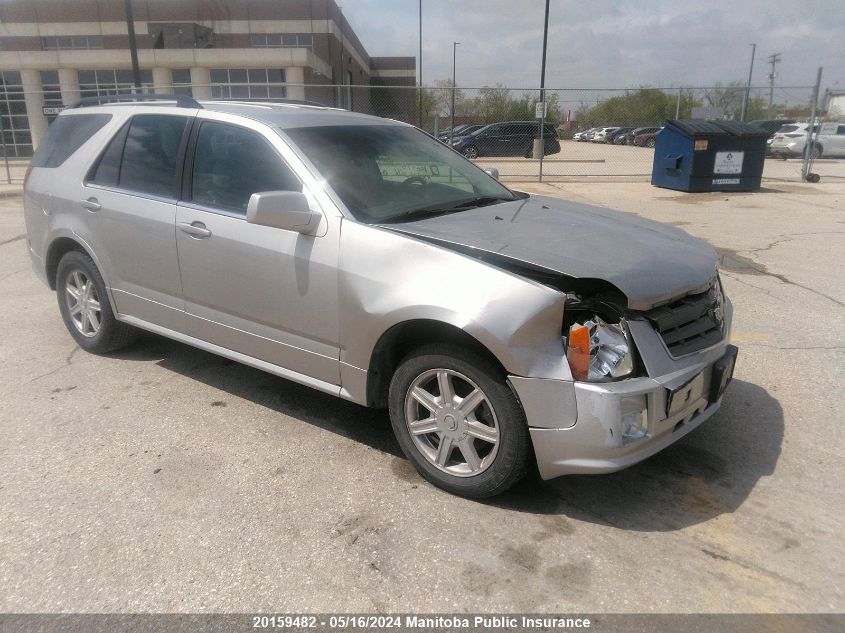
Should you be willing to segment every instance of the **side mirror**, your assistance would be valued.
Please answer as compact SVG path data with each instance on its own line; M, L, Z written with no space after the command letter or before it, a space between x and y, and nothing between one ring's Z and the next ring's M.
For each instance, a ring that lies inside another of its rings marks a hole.
M307 234L314 233L317 229L321 215L312 211L309 206L307 198L303 193L290 191L271 191L252 194L248 203L246 219L248 223L282 229Z
M487 174L494 178L494 179L499 180L499 170L496 168L488 168L484 170Z

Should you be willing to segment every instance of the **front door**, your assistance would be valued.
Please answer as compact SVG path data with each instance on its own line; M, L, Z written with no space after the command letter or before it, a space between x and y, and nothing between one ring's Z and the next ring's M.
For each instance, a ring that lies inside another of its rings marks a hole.
M247 223L246 207L252 193L267 191L302 191L302 185L263 132L229 123L205 120L198 127L184 200L177 207L176 238L189 334L200 339L334 385L339 385L339 361L336 269L339 238L339 224L326 221L326 229L320 237Z

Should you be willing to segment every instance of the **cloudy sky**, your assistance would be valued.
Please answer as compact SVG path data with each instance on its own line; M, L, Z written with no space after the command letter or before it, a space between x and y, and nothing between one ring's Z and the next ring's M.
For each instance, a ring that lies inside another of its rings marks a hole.
M645 84L664 87L708 85L746 80L753 41L757 43L753 85L767 85L768 68L764 58L773 53L782 53L776 83L785 86L805 86L814 84L817 66L824 66L823 87L845 89L845 0L551 0L546 86L583 88L634 87ZM469 86L501 84L514 87L527 87L539 85L544 0L423 0L423 78L426 83L451 76L452 42L458 40L458 85ZM418 0L344 0L338 3L372 55L418 55Z

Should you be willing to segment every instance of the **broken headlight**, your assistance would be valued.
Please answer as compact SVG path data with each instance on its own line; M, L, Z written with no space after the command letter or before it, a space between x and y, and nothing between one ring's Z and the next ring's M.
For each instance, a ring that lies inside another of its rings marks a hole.
M627 324L624 318L615 324L608 323L598 316L594 316L583 323L575 323L569 329L567 344L567 357L574 379L588 381L606 381L623 378L632 375L635 367L634 356L634 348Z

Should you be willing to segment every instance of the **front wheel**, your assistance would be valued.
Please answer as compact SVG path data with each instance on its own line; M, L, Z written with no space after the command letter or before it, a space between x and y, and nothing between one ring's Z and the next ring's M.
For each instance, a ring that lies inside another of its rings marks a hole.
M809 158L814 159L819 159L822 155L822 148L819 144L814 144L810 146L809 154Z
M433 345L419 348L401 362L391 381L389 395L390 416L394 432L404 453L423 477L440 488L465 497L484 498L504 492L524 476L529 453L529 433L522 408L499 369L482 356L468 350L450 346Z
M479 156L478 149L474 146L469 146L464 148L462 153L466 158L471 159L475 159Z
M656 144L656 140L652 138L651 138L646 141L646 147L650 148L654 148Z

